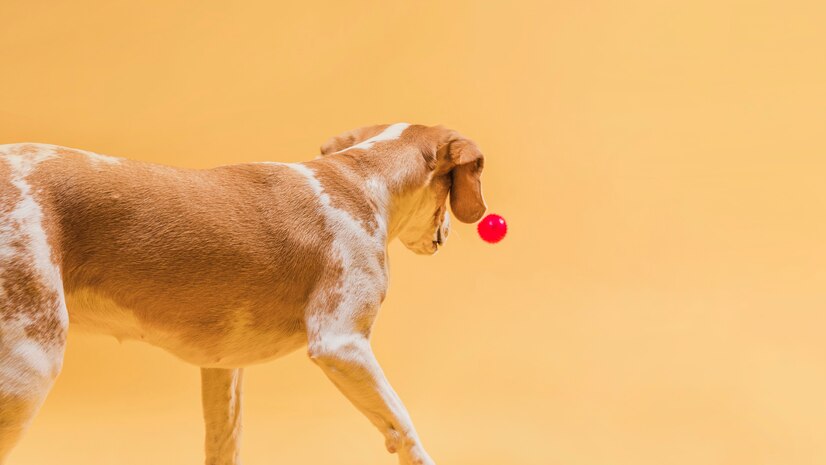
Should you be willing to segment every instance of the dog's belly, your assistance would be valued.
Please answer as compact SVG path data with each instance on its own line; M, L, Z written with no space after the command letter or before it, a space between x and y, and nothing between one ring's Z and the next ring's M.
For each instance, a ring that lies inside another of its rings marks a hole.
M268 361L290 353L306 344L306 336L302 329L279 328L260 331L253 330L244 310L233 313L231 321L220 321L220 331L211 330L209 326L198 328L183 326L176 328L167 321L152 321L140 317L134 310L120 306L117 302L91 290L84 289L66 293L66 299L71 327L86 332L110 335L120 340L139 340L163 349L185 361L202 367L233 368Z

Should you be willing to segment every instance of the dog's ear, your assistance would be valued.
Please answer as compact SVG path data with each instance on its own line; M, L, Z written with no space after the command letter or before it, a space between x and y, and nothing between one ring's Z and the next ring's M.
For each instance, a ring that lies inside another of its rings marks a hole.
M351 130L331 138L320 147L320 152L322 156L327 155L346 149L377 135L389 126L387 125L375 125Z
M481 175L484 164L484 156L474 142L459 135L453 131L446 142L437 149L437 161L443 171L449 169L452 182L450 192L450 208L458 220L467 223L473 223L481 219L487 208L482 194Z

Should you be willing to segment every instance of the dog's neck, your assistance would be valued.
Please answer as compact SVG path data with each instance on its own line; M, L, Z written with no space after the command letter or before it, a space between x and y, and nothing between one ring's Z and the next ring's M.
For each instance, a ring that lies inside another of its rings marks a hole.
M417 148L409 146L402 146L390 153L377 153L370 150L353 157L340 152L312 161L310 167L315 163L331 163L345 175L336 182L341 182L345 180L364 192L375 212L377 221L382 223L382 227L387 233L387 242L393 240L405 228L414 210L420 206L424 196L424 191L430 179L431 173L423 157L416 152Z

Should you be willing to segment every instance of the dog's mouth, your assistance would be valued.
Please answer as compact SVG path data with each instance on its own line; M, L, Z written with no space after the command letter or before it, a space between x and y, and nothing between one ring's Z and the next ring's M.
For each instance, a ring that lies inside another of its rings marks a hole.
M437 247L442 245L444 242L444 238L442 232L442 228L438 226L436 233L436 239L434 243Z
M433 247L438 251L439 246L443 246L447 238L449 232L450 218L445 212L443 221L438 224L436 228L433 243Z

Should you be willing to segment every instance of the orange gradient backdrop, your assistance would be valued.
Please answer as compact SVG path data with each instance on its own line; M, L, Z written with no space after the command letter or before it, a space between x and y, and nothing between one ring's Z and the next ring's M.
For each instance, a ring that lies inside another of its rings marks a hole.
M458 224L446 248L434 257L416 257L397 243L391 246L391 290L375 328L374 349L407 406L431 455L442 465L603 465L826 464L826 203L824 122L826 118L826 9L822 2L739 1L377 2L145 2L4 0L0 5L0 142L50 142L140 160L197 168L246 161L311 159L327 137L357 126L398 121L448 125L476 140L488 156L484 181L489 207L509 220L510 234L499 246L484 245L471 226ZM71 332L63 374L9 464L196 464L202 461L199 371L148 345ZM378 433L300 352L247 371L243 460L248 464L301 463L322 465L393 464Z

